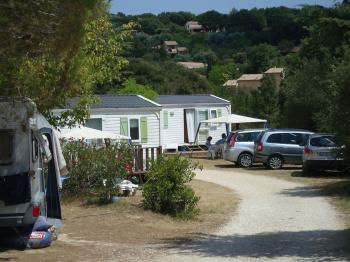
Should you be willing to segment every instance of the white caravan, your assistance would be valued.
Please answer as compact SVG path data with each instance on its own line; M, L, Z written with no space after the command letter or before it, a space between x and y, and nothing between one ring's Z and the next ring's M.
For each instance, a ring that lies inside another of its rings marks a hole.
M59 190L61 186L60 175L65 173L65 163L59 143L53 128L42 115L38 112L35 104L28 98L15 99L0 97L0 228L13 228L24 229L34 224L38 216L44 216L48 218L61 219L61 212Z

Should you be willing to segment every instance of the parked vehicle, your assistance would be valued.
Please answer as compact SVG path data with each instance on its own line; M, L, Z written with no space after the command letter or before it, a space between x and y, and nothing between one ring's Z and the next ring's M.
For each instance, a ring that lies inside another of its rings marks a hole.
M251 166L253 162L254 148L254 142L257 138L260 133L266 129L247 129L245 130L240 130L232 132L228 136L224 145L223 156L224 159L233 162L235 162L238 166L247 168Z
M263 163L270 169L278 169L282 168L283 164L291 164L302 165L302 156L305 144L309 136L314 133L304 130L282 129L269 129L261 133L255 142L254 158L254 162Z
M37 218L40 216L56 219L61 219L61 209L60 204L59 189L61 185L60 174L64 172L65 168L65 163L58 140L55 135L53 128L37 110L36 105L29 99L20 99L14 100L0 97L0 213L0 230L4 228L12 228L23 229L34 224Z
M308 139L305 146L302 159L303 161L303 172L308 173L317 170L340 170L344 168L344 150L345 146L341 146L337 144L336 137L334 134L312 134Z

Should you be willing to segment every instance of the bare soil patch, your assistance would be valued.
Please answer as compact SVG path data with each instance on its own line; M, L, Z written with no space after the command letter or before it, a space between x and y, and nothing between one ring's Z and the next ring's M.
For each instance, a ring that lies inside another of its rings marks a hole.
M63 204L64 226L60 233L58 241L53 242L52 246L46 249L21 251L11 250L0 252L0 261L94 261L103 261L111 259L125 259L131 261L139 257L150 255L143 251L147 246L160 244L166 239L175 238L190 238L199 233L210 233L225 223L237 207L238 200L231 190L211 183L194 180L191 185L195 191L201 198L199 202L200 214L196 220L184 221L146 211L140 206L142 198L140 191L135 197L124 198L117 204L112 204L105 206L85 206L80 202L76 201Z

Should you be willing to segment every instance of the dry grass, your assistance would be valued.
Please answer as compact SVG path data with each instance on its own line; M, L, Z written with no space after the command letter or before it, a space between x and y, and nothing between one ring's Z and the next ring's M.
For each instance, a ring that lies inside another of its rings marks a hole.
M59 236L59 241L54 242L50 248L38 250L33 250L22 252L11 250L0 253L0 261L12 261L11 257L17 261L37 261L40 254L40 261L102 261L104 257L108 258L112 257L127 256L133 253L139 255L140 250L149 244L160 244L169 239L180 238L189 238L198 233L209 233L225 223L236 209L238 201L233 192L226 188L210 183L195 180L190 183L197 195L201 197L199 202L200 214L196 220L190 221L184 221L143 210L140 206L142 199L140 191L135 197L122 198L118 204L112 204L105 206L87 206L77 201L64 203L62 207L64 226Z

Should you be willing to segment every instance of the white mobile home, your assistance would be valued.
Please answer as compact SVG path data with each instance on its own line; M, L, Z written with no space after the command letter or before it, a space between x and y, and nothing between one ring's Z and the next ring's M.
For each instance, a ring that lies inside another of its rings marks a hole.
M144 147L156 147L160 146L160 118L161 106L154 102L142 96L138 95L101 95L97 97L101 100L96 104L90 106L90 118L86 121L86 126L92 128L117 134L125 135L131 137L133 143L142 145ZM67 108L73 108L77 102L78 98L68 100ZM52 111L57 114L66 109L58 110L57 109Z
M90 106L90 119L87 120L86 126L92 128L117 134L129 136L135 144L140 144L144 147L156 147L161 146L165 149L176 149L183 144L195 142L195 137L198 126L201 121L228 115L231 115L231 106L230 102L221 98L211 95L161 95L156 98L155 102L139 95L99 95L100 102ZM202 124L199 133L198 140L199 144L204 144L208 136L212 136L214 142L220 139L222 133L226 133L226 125L213 123L211 124ZM67 108L73 108L77 102L77 98L70 100L67 104ZM68 109L56 110L52 111L56 114Z
M160 116L161 136L161 145L166 149L176 148L186 143L194 143L195 137L198 126L201 121L228 115L231 115L231 105L229 101L212 95L159 95L155 101L162 106L162 111ZM199 144L204 144L208 136L212 136L214 142L220 139L222 133L226 133L226 128L225 124L215 124L203 124L199 132L198 140Z

